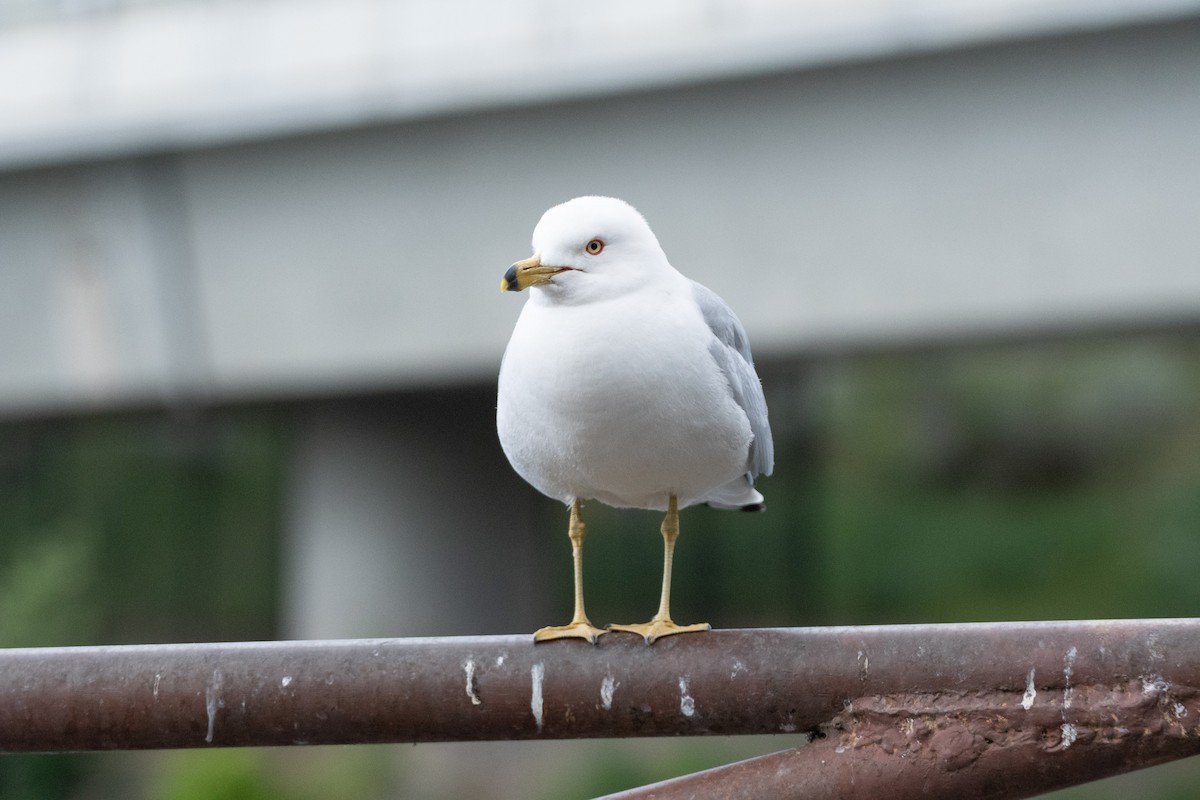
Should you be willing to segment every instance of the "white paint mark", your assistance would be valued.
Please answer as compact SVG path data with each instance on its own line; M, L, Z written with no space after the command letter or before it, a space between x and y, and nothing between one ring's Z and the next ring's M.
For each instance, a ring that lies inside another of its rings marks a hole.
M1064 659L1064 684L1063 707L1064 711L1072 707L1074 689L1071 685L1073 674L1074 663L1077 657L1077 649L1073 645L1067 652Z
M1078 734L1076 726L1070 723L1062 723L1061 727L1062 745L1064 749L1070 746L1077 740Z
M495 664L496 667L501 667L504 663L506 659L506 654L502 654L496 657Z
M475 676L475 663L473 659L467 659L463 664L465 675L465 686L467 695L473 705L481 705L482 701L477 694L477 688Z
M780 731L784 733L794 733L798 729L796 724L793 722L787 722L780 725Z
M283 676L280 683L281 688L287 688L291 684L293 680L293 676Z
M1035 669L1031 668L1028 674L1026 688L1021 703L1022 707L1027 711L1033 706L1037 694L1035 684Z
M1159 645L1158 636L1155 634L1150 634L1147 638L1147 649L1152 659L1161 661L1165 658L1165 654Z
M731 680L739 674L747 671L747 668L742 661L735 659L733 663L733 667L730 676Z
M224 702L221 696L223 677L221 670L217 668L213 672L206 690L207 731L205 741L211 744L214 740L216 716L218 709L224 706Z
M543 693L544 663L538 662L531 667L531 711L535 720L537 732L541 733L543 726Z
M1175 702L1172 708L1174 715L1177 719L1186 716L1188 712L1185 706L1181 703Z
M695 715L695 702L688 691L688 684L686 676L681 676L678 683L680 692L680 709L684 716L691 717Z
M613 702L614 694L617 684L611 675L606 675L602 681L600 689L600 695L602 707L606 710L611 710Z
M156 673L153 684L153 697L157 700L159 693L160 683L162 678L161 673Z
M860 649L857 653L857 660L860 666L860 679L865 679L869 671L869 655Z
M1169 689L1169 685L1160 675L1143 676L1141 677L1142 687L1142 693L1147 696L1161 694Z
M840 754L846 752L846 748L843 744L839 744L835 749L836 754Z

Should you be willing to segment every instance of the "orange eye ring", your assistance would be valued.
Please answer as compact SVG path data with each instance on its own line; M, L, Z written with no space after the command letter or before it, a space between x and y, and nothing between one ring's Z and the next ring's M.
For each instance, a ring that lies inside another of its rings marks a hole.
M605 244L601 239L591 239L585 246L586 253L593 256L598 255L604 250Z

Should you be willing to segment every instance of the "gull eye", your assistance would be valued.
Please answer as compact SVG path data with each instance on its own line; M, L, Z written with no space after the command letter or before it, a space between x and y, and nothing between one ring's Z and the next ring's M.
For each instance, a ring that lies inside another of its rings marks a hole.
M599 254L603 251L605 244L601 239L592 239L584 246L587 253L594 256Z

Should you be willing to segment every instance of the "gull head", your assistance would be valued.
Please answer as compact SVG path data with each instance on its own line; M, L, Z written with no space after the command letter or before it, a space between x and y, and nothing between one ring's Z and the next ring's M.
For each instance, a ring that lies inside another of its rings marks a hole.
M535 228L532 239L533 257L512 264L503 277L502 290L518 292L534 286L553 299L576 302L618 294L635 289L672 270L654 234L640 213L624 201L610 197L584 196L548 209Z

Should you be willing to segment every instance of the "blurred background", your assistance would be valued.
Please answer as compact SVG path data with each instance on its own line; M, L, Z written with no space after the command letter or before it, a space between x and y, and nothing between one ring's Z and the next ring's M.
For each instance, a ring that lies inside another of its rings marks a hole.
M721 0L580 4L533 0L6 0L0 21L0 646L531 632L570 616L571 579L565 510L521 482L506 464L494 432L495 376L523 297L499 294L502 270L529 253L529 236L543 209L582 193L619 195L644 212L676 267L722 294L748 327L771 411L778 457L763 516L694 509L684 513L673 597L677 619L725 627L1200 615L1200 3L1193 0ZM797 744L781 738L524 743L0 757L0 798L586 798ZM657 514L588 507L587 605L596 623L642 619L656 607L661 556ZM1058 794L1056 798L1194 798L1200 789L1200 766L1188 761Z

